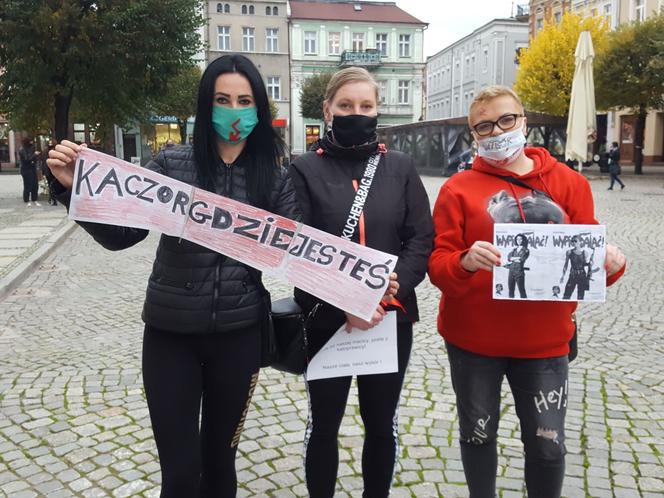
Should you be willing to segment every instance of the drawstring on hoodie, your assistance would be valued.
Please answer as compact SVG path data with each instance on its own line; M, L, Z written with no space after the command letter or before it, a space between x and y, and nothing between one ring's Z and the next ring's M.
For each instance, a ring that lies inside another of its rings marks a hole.
M508 184L511 190L513 196L516 201L519 212L523 223L527 223L525 213L523 209L522 204L518 195L517 194L513 184L508 182Z

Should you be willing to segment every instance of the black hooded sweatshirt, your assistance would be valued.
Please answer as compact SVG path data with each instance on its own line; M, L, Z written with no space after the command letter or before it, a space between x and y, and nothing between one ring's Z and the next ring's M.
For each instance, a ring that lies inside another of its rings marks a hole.
M395 269L400 287L396 297L406 312L398 308L398 321L418 322L419 318L415 288L425 278L428 259L433 247L433 227L428 196L410 157L402 152L388 151L382 154L364 206L366 246L398 256L398 261ZM363 176L369 158L379 150L379 144L375 141L358 147L344 148L334 143L328 135L314 144L311 151L296 158L290 166L289 172L302 214L304 223L334 235L340 236L348 218L355 195L353 180L360 180ZM316 315L317 324L335 330L345 322L344 311L324 302L322 308ZM307 311L322 300L295 288L295 299ZM359 243L359 227L355 232L352 240Z

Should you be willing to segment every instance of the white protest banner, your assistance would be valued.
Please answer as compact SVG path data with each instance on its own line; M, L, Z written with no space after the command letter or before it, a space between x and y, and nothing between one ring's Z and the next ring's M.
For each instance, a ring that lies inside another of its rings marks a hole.
M566 300L592 302L604 302L606 298L606 272L604 267L606 243L606 227L601 225L542 224L494 224L494 244L502 254L501 265L493 270L493 299L548 301Z
M191 241L286 280L298 287L350 313L367 320L372 316L389 283L389 275L396 265L397 257L343 239L275 214L215 194L96 151L84 149L79 155L76 165L69 215L70 219L154 230Z
M391 311L387 313L380 323L368 331L363 331L353 328L350 333L346 332L344 324L325 345L310 361L307 368L306 377L308 381L327 378L357 375L366 375L398 372L397 326L396 321L396 312Z

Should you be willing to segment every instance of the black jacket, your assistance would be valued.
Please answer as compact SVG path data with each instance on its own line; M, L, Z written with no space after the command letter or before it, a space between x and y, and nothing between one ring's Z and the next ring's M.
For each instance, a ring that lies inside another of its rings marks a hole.
M19 163L20 165L19 170L20 174L37 173L37 169L39 157L36 153L34 146L26 148L21 148L19 151Z
M405 308L406 314L399 312L398 320L416 322L419 318L415 288L425 277L429 256L432 250L434 232L428 197L420 178L410 157L400 152L390 151L382 155L364 207L367 246L398 256L399 260L395 268L400 286L397 298ZM302 213L304 223L334 235L340 236L349 214L355 195L352 179L362 179L369 157L377 152L378 144L374 142L364 146L348 149L337 146L326 136L308 152L294 160L289 171ZM326 303L317 314L317 319L334 329L342 325L346 318L343 311ZM295 298L305 310L311 309L319 299L296 288ZM353 241L359 242L359 230L355 230Z
M155 328L182 333L222 332L249 326L263 320L267 312L260 272L238 261L186 240L162 234L148 284L142 317L145 323ZM200 188L192 146L167 147L145 166L149 169ZM251 157L244 152L232 166L228 167L220 161L217 169L216 193L248 204L244 169L252 166ZM93 223L79 222L81 226L101 245L110 250L125 249L143 240L148 234L147 230ZM268 210L291 219L299 219L294 191L285 170L275 170L275 182Z

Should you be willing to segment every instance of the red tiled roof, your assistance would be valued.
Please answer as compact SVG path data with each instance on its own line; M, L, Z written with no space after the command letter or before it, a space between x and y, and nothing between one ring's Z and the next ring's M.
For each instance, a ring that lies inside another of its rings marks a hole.
M291 15L292 19L327 20L348 21L414 24L423 25L429 24L423 22L404 11L394 4L375 4L367 2L360 2L338 3L290 1ZM354 4L360 4L362 8L360 11L355 11Z

